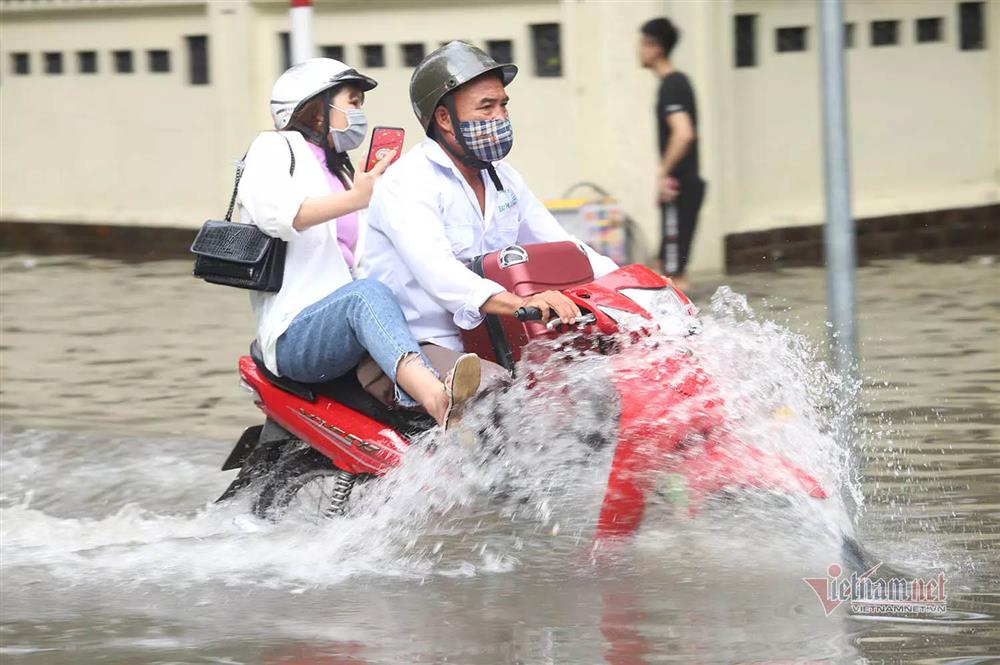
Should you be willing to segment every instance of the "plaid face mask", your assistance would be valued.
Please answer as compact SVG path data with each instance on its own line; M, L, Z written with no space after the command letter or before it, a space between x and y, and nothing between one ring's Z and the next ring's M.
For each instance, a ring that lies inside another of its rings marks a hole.
M513 130L509 119L494 119L490 120L460 121L460 129L466 149L470 151L479 159L485 162L493 162L503 159L511 150L513 143Z

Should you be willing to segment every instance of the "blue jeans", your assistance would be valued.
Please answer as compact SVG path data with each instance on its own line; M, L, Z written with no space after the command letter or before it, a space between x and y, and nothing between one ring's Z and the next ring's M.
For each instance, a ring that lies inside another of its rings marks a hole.
M437 374L411 334L394 294L383 283L370 279L360 279L343 286L300 312L277 341L276 358L279 374L306 383L321 383L344 375L357 366L367 352L395 385L398 363L408 354L415 354L424 365ZM396 384L395 392L397 403L406 407L418 406L417 402Z

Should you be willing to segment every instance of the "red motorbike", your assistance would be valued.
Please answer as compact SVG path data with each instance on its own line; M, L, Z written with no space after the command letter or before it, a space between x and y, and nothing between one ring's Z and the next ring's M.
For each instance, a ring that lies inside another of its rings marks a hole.
M522 297L547 290L559 290L578 305L583 315L570 327L539 322L541 312L520 310L515 317L488 316L477 329L463 333L464 348L513 371L536 372L532 349L562 346L609 357L611 382L618 401L615 448L596 530L596 539L624 538L639 529L650 495L663 489L661 479L683 484L686 510L694 514L708 497L745 490L826 499L828 494L815 478L786 459L740 440L730 429L725 406L711 380L681 344L675 353L644 353L665 320L682 326L680 335L697 334L696 312L689 299L666 279L639 265L630 265L595 280L586 254L572 241L511 247L479 257L470 268ZM256 342L239 362L240 382L266 416L266 423L245 430L222 468L242 470L219 501L254 486L253 512L261 517L276 518L295 500L319 501L326 516L344 514L356 482L381 477L399 466L413 436L435 426L429 415L386 407L361 389L352 373L324 384L306 385L273 375L265 368ZM322 494L302 499L309 486L322 486ZM545 382L538 381L537 390L545 390Z

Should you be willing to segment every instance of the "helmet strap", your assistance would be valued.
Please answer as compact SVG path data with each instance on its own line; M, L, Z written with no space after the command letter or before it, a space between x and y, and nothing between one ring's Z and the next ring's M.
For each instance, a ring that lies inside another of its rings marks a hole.
M492 181L495 187L498 192L504 191L503 185L492 163L489 163L486 170Z
M312 123L307 124L294 116L288 126L289 129L293 129L298 131L310 142L318 146L325 148L328 139L326 137L329 130L328 125L329 125L328 110L324 112L324 125L322 131L317 131Z
M291 121L287 128L298 131L310 142L320 146L324 146L323 137L320 132L319 132L296 119Z
M492 163L475 157L468 145L461 131L453 96L449 94L445 99L444 104L451 120L453 132L456 140L462 148L461 152L457 151L443 136L439 143L453 156L466 166L478 170L486 170L497 191L505 191Z
M323 146L327 150L331 142L329 137L330 129L330 105L332 102L332 98L329 88L323 94L323 117L322 134L323 140L319 145Z

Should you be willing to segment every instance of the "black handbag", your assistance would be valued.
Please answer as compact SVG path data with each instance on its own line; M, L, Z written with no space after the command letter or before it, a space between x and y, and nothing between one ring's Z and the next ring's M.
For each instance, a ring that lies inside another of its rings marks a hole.
M210 283L266 292L278 292L282 286L287 242L265 234L254 224L240 223L231 221L244 164L242 159L237 168L233 191L224 221L210 220L205 222L189 250L196 255L193 275ZM293 176L295 168L295 157L287 137L281 135L288 145L291 161L288 175Z

